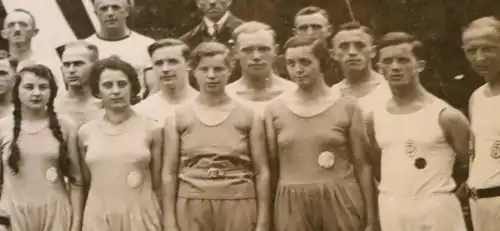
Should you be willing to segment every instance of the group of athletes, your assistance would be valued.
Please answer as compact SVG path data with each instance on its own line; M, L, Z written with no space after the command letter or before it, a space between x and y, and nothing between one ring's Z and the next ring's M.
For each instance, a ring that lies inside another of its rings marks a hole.
M470 22L462 31L463 52L474 70L487 81L475 91L469 102L470 120L446 102L430 93L422 86L419 76L426 66L422 42L406 32L390 32L376 39L369 28L357 22L345 23L333 32L325 11L317 7L306 7L295 15L295 35L284 44L282 55L278 56L274 30L268 25L258 21L243 22L233 29L230 41L205 40L193 47L181 39L167 38L154 41L129 29L126 24L130 6L128 0L94 0L94 7L102 28L88 39L71 42L64 47L59 67L31 50L31 41L38 31L35 18L28 11L20 9L9 12L4 21L2 34L9 42L9 51L0 51L0 137L1 169L0 228L16 231L138 231L307 231L443 231L467 231L458 195L469 197L474 231L496 231L500 223L500 120L496 117L500 100L500 20L494 17L483 17ZM216 25L229 14L227 0L197 0L200 9L205 9L207 24ZM343 79L329 87L328 80L332 62L338 62ZM468 180L457 183L453 176L456 171L467 171ZM277 75L276 64L282 62L289 79ZM236 67L242 72L239 79L230 81ZM197 81L194 88L190 83L190 77Z

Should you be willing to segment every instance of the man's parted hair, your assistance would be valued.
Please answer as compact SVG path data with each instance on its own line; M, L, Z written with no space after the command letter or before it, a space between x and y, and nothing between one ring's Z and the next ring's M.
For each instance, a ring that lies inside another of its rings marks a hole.
M129 5L132 9L135 5L135 0L126 0L126 1ZM95 2L98 0L91 0L91 2L95 7Z
M178 39L170 38L166 38L157 41L152 44L148 46L147 50L150 57L152 56L155 51L161 48L166 47L178 46L182 46L182 54L186 61L189 59L190 49L184 42Z
M391 46L394 46L402 44L410 44L412 47L412 51L417 59L424 59L425 56L423 48L423 43L420 41L414 36L408 33L404 32L390 32L381 37L377 44L379 51L384 48Z
M462 33L463 33L468 30L474 28L490 28L494 30L500 37L500 19L494 16L486 16L474 20L462 28Z
M99 54L98 47L95 45L90 43L83 40L77 40L67 43L64 47L64 49L62 53L64 53L67 49L77 47L85 47L90 53L90 61L93 62L97 62L95 61L99 60Z
M224 44L214 41L209 41L211 42L204 42L200 43L195 49L194 48L190 55L189 62L190 67L192 70L196 69L202 59L208 57L212 57L218 55L224 55L225 57L226 66L230 68L232 67L232 63L231 56L229 48L224 45Z
M362 25L360 22L356 21L351 21L340 25L336 33L337 34L342 31L359 30L369 35L373 38L374 38L374 34L372 30L366 26Z
M294 17L294 22L295 22L298 16L309 15L319 13L324 16L327 20L329 22L330 22L330 18L328 13L326 10L316 6L308 6L303 8L296 13Z
M261 22L255 21L248 21L250 22L245 22L234 29L233 33L233 37L232 35L234 41L237 42L239 35L246 33L255 33L261 31L265 31L270 32L274 40L276 40L276 33L272 28L270 25Z

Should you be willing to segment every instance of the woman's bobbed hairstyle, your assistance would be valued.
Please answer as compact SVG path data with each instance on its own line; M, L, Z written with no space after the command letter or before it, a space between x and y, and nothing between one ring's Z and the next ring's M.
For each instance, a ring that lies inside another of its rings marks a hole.
M122 60L116 56L111 56L104 59L99 60L92 65L90 72L89 82L90 86L92 95L97 98L100 98L99 85L100 80L102 73L106 70L112 70L119 71L123 72L126 76L131 85L131 94L132 100L139 94L141 90L141 86L139 80L137 72L132 65Z

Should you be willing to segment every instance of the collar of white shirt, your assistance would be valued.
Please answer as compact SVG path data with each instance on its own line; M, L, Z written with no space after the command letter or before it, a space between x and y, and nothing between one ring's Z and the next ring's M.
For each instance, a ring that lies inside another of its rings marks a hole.
M225 22L226 22L229 16L229 12L226 12L220 19L217 23L214 23L214 22L210 20L206 17L203 18L204 21L207 27L207 30L210 35L214 35L215 32L214 25L217 24L217 25L219 29L220 30Z

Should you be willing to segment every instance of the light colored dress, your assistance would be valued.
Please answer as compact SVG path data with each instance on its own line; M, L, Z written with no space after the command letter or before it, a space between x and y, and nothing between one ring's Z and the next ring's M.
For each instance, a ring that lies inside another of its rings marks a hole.
M254 116L251 110L236 102L226 119L215 125L207 125L199 119L191 101L179 108L175 115L176 127L180 137L180 156L178 196L176 211L178 224L181 231L254 231L257 218L257 208L255 186L252 161L249 145L249 137Z
M10 148L12 141L12 132L14 124L13 117L9 116L0 119L0 141L2 153L4 182L2 196L0 201L0 205L7 211L10 216L13 231L68 231L71 224L71 208L69 199L63 177L58 169L59 143L53 136L48 124L43 129L33 132L28 132L21 129L17 144L20 150L21 160L19 164L19 171L15 176L6 162L10 154ZM68 129L69 119L59 119L64 136L68 137Z
M159 125L151 119L135 115L125 122L123 129L114 133L106 131L101 127L104 122L103 118L91 121L83 125L78 132L80 144L85 149L86 176L90 182L83 223L83 231L97 231L108 230L113 231L117 230L124 231L161 231L161 211L156 194L153 190L152 179L150 167L152 158L150 148L153 132Z
M282 97L270 103L265 113L266 120L271 120L275 129L279 162L279 177L274 207L276 231L360 231L364 230L365 215L364 202L360 187L356 179L354 166L352 162L352 154L349 147L349 134L353 124L351 119L354 113L356 100L351 97L338 97L337 101L323 111L311 116L303 116L291 110Z

